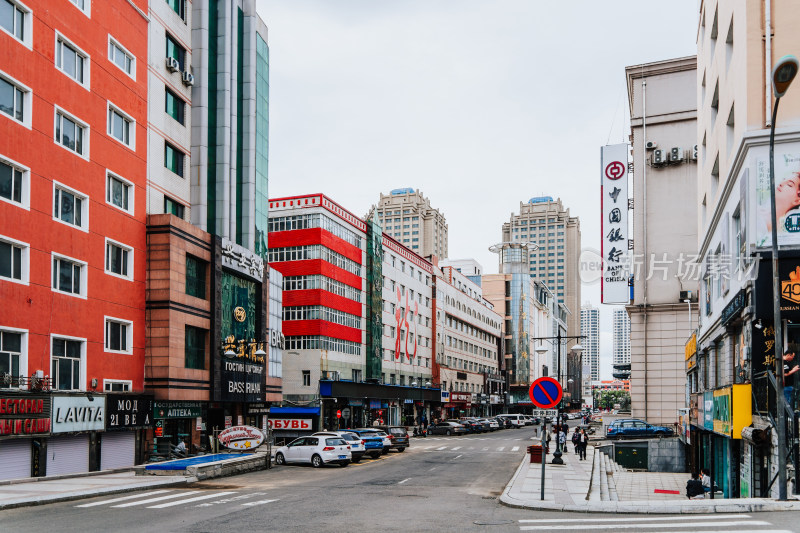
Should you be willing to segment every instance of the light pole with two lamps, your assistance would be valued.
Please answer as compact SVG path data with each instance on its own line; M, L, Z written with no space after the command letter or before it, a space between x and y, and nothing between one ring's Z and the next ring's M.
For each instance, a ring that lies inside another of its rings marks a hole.
M778 466L779 500L787 500L786 444L785 399L783 392L784 380L782 326L780 314L780 302L781 298L778 263L777 219L775 195L774 160L774 138L778 107L781 97L785 94L800 68L800 63L795 56L787 55L778 60L772 72L772 86L775 99L770 128L769 153L769 169L770 191L772 267L773 303L773 313L775 337L775 357L777 369L776 386L777 410Z
M559 330L558 335L553 337L533 337L529 340L540 341L546 341L550 342L555 341L557 349L557 379L561 384L561 345L562 341L575 340L581 340L587 337L582 335L576 336L562 336ZM563 464L561 445L558 435L556 438L556 449L553 454L553 458L550 464ZM563 394L562 401L558 402L556 421L559 426L561 425L561 406L563 402ZM570 350L580 354L584 348L580 344L576 344ZM549 349L541 345L534 350L540 354L546 353Z

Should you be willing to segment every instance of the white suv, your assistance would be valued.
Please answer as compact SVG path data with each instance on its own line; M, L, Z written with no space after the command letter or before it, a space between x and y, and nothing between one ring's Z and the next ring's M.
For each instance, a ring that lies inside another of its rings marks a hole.
M339 436L318 435L298 438L286 445L277 449L275 455L275 464L282 465L288 463L309 463L317 468L329 463L336 463L344 467L350 464L352 457L351 448L343 438Z
M348 445L350 446L353 463L358 463L366 452L365 444L361 437L355 433L347 431L328 431L315 433L311 436L329 436L340 437L345 440Z

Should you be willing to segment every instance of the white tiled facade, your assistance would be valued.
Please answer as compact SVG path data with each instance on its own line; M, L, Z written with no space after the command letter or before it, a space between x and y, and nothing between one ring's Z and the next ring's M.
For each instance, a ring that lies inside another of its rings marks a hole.
M424 196L422 192L407 188L392 190L389 195L381 194L378 204L373 206L365 218L369 219L376 213L385 234L390 236L417 254L423 257L435 256L439 258L446 258L448 254L448 227L444 215L437 209L431 207L430 200Z

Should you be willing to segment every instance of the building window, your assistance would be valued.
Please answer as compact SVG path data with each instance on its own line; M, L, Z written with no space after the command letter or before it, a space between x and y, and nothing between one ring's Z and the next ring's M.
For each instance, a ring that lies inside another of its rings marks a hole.
M106 392L132 392L132 381L128 380L111 380L103 379L103 390Z
M132 279L133 261L133 249L110 240L106 239L106 248L105 271L110 274L119 276L128 279Z
M60 145L84 157L88 156L88 141L87 137L88 129L86 125L81 123L57 109L55 121L55 141Z
M135 57L130 53L120 44L109 35L109 60L124 72L134 79L135 79Z
M28 102L26 96L30 93L27 89L10 79L0 76L0 110L12 118L28 127L30 120L29 113L26 111Z
M185 62L186 50L173 38L168 33L166 36L166 57L174 57L178 62L180 71L185 71Z
M70 0L75 6L88 16L90 16L91 0Z
M355 382L361 382L362 371L359 369L352 369L352 381Z
M302 373L302 382L303 386L311 386L310 370L303 370Z
M0 159L0 198L19 205L27 209L29 200L28 195L28 181L29 175L28 170L15 164L10 161Z
M52 288L57 291L61 292L85 297L86 292L85 289L86 283L84 273L85 263L61 256L54 255L52 263Z
M111 352L132 353L132 322L106 317L105 322L105 350Z
M28 280L27 266L29 246L26 244L6 238L0 238L0 279L21 282L27 284Z
M122 210L132 214L134 203L133 199L134 189L132 183L109 172L107 174L107 190L106 199L107 203L113 205Z
M64 223L78 227L86 231L88 230L88 198L84 195L75 190L69 189L62 185L54 181L54 209L53 218Z
M89 67L90 63L89 56L86 54L60 34L56 33L55 66L66 75L82 85L88 87L90 78L89 73Z
M30 20L31 14L30 10L15 0L0 0L0 27L9 34L30 47Z
M172 145L168 142L165 142L165 167L182 178L184 174L184 160L185 154Z
M184 205L166 196L164 198L164 214L172 214L182 219L184 218L184 213L185 209Z
M199 298L205 299L206 295L206 263L198 258L187 254L186 257L186 294Z
M185 0L165 0L170 8L184 20L185 14Z
M168 88L165 88L165 112L183 126L185 122L185 102L172 91Z
M196 369L205 370L205 359L206 330L186 324L185 329L185 367L191 369Z
M7 374L13 377L17 377L22 374L21 369L23 342L23 333L3 330L0 330L0 378ZM3 381L0 379L0 387L3 387Z
M60 338L52 338L51 371L52 385L55 390L81 390L81 363L83 347L83 341Z
M135 150L135 128L136 124L133 118L123 112L114 105L109 103L108 108L108 126L107 133L112 137L128 147Z

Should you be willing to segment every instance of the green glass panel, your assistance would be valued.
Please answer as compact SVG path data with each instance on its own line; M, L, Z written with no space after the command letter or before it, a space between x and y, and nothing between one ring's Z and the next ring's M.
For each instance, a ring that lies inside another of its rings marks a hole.
M367 278L366 341L366 364L365 379L380 379L382 370L382 287L383 283L382 270L382 230L375 217L367 221L367 247L366 254L367 266L366 270Z

